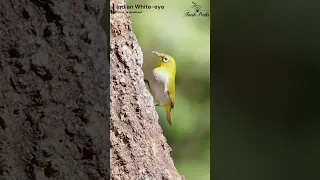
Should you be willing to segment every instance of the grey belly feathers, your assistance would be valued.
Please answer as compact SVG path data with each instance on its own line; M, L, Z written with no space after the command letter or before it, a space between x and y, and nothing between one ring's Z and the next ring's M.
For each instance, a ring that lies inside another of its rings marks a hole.
M155 72L153 71L151 75L151 77L149 81L150 85L150 89L151 93L153 96L155 101L157 101L161 106L165 104L170 104L170 99L167 93L168 89L169 80L169 76L166 73L162 72Z

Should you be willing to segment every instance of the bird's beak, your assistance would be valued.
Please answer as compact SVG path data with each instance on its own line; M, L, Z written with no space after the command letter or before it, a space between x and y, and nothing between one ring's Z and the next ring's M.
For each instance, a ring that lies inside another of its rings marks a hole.
M160 53L156 52L157 51L152 51L152 53L153 53L160 57L161 56Z

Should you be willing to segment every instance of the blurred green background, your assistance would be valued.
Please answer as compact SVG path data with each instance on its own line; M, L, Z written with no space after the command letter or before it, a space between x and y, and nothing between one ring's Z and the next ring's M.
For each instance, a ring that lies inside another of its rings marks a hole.
M149 9L143 9L141 14L132 13L130 18L132 22L133 30L142 49L144 56L144 66L143 68L146 78L156 64L157 57L152 53L153 50L168 54L175 58L177 64L176 87L176 101L172 116L173 120L173 127L170 127L166 119L164 108L160 107L156 108L160 117L160 123L168 142L172 149L172 156L176 167L179 173L185 176L186 180L206 180L210 179L210 80L210 17L183 17L186 10L192 10L192 1L179 0L175 1L166 0L162 1L132 0L127 0L128 5L144 4L165 6L162 10ZM209 0L203 1L193 1L202 6L202 10L209 10L210 2Z
M291 1L279 0L275 1L230 0L226 1L213 1L212 18L214 29L212 35L212 66L211 73L213 85L211 94L212 100L212 139L214 148L211 158L212 178L218 180L273 180L277 179L286 180L300 179L313 180L318 179L320 166L320 132L320 116L319 112L320 90L319 76L320 68L320 36L319 5L318 1Z

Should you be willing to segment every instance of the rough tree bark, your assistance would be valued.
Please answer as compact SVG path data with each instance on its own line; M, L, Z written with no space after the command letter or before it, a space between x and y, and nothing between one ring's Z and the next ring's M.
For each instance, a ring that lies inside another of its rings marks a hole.
M141 49L132 30L132 28L128 13L116 13L110 15L110 91L111 99L110 142L111 172L110 179L137 179L150 180L165 179L174 180L185 179L177 171L170 155L171 149L168 144L159 123L159 119L154 107L151 95L147 90L143 80L144 78L142 70L143 56ZM111 0L110 5L115 4L116 5L120 3L123 5L126 1Z
M109 111L108 106L109 91L108 86L109 80L106 36L99 23L105 1L79 0L74 1L62 0L1 0L0 5L0 124L0 180L21 180L28 179L33 180L60 179L69 180L108 179L108 146L109 138L108 127Z

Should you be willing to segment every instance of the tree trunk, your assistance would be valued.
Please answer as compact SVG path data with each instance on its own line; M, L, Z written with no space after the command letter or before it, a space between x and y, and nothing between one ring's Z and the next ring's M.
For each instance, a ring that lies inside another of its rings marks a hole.
M108 179L108 151L109 133L107 133L109 113L108 104L109 92L107 88L109 84L106 35L98 23L103 9L104 1L79 0L75 1L59 0L44 1L40 0L1 0L0 5L0 124L0 180L35 180L58 179L69 180Z
M152 98L150 94L147 90L144 81L144 76L142 71L143 55L140 47L137 42L136 38L132 31L132 28L128 13L115 12L110 15L110 95L111 105L110 140L110 150L111 170L110 179L119 179L150 180L165 179L174 180L185 179L177 171L170 155L171 149L168 144L159 123L159 119L154 107ZM110 5L115 4L115 11L119 1L111 0Z

